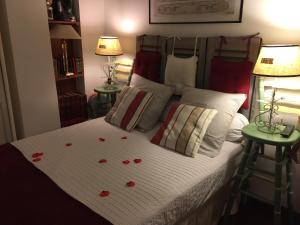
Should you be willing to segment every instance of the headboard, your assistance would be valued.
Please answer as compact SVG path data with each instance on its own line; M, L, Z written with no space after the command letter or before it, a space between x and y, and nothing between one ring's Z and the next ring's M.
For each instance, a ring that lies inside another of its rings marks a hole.
M244 60L246 57L254 65L258 56L259 50L263 40L255 34L255 35L236 37L225 37L221 36L217 37L198 37L197 48L198 63L197 68L196 83L196 87L208 89L209 87L209 82L211 71L211 63L214 56L218 56L225 60L234 61ZM162 58L160 72L160 80L163 84L164 78L164 71L166 64L166 59L168 54L171 54L173 47L174 37L169 37L154 35L143 35L137 37L136 43L137 47L137 53L141 50L152 52L159 52ZM188 57L194 55L195 37L176 37L176 41L174 51L175 56L182 57ZM256 85L255 78L251 75L251 86L249 96L251 96ZM249 118L251 113L250 110L241 110L241 112ZM251 101L249 109L251 109L252 103Z
M166 55L167 57L166 48L166 37L165 37L158 35L142 35L137 37L136 46L137 55L140 52L145 52L152 53L156 54L157 53L161 55L160 66L159 75L158 82L159 80L162 84L164 80L163 78L164 70L166 62ZM145 71L145 73L149 72L150 74L150 71L146 71L150 68L147 68L148 67L150 66L149 62L144 62L146 65L146 68L141 68L136 68L140 65L137 64L142 62L138 62L135 60L133 67L133 71L137 70L141 70ZM156 73L151 76L156 77Z

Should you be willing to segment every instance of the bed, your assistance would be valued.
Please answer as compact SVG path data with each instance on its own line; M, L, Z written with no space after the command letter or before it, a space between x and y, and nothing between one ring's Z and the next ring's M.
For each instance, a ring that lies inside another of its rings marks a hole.
M64 225L68 224L115 225L217 225L224 206L230 182L242 151L242 144L228 141L224 142L219 153L213 157L198 153L194 158L183 155L154 144L150 141L154 134L160 129L161 123L157 124L154 128L147 132L136 131L128 132L110 124L102 118L97 118L80 124L31 137L8 144L0 146L0 177L1 181L0 190L0 224L11 225ZM207 57L212 57L209 46L217 46L217 39L200 39L195 47L198 59L196 87L204 87L206 82ZM157 36L148 36L161 47L154 46L155 51L164 51L161 57L162 67L155 70L163 73L166 61L165 57L170 48L168 44L169 39L158 40ZM261 40L256 38L250 50L257 49ZM194 42L194 38L187 38L187 46ZM234 54L242 50L235 51L225 50ZM186 50L186 44L178 50ZM143 41L145 47L152 47ZM249 116L249 109L243 113ZM227 46L232 47L232 43Z
M226 142L223 146L221 153L214 159L200 154L195 158L186 157L152 144L149 140L155 129L145 134L137 131L128 133L107 123L101 118L77 125L18 141L1 148L1 189L2 201L8 205L1 204L1 221L5 224L30 224L25 222L28 218L31 224L73 224L82 224L83 219L91 224L174 224L204 204L213 194L227 183L232 174L235 163L233 163L241 151L241 144ZM32 155L38 152L43 154L41 161L33 162ZM102 198L98 195L104 190L110 191L110 197ZM132 179L136 184L134 188L126 188L126 183ZM134 163L134 159L142 159L140 163ZM102 159L106 159L107 163L98 163ZM124 160L131 160L128 165L123 163ZM108 222L103 219L95 213L105 218Z

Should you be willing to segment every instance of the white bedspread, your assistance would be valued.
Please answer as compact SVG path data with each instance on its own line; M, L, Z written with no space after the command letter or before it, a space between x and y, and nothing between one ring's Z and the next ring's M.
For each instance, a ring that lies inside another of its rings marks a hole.
M128 133L110 125L100 118L77 125L21 140L13 143L24 155L32 163L32 153L43 152L42 160L33 164L46 174L61 188L67 193L115 225L148 225L173 224L179 219L186 216L190 210L194 210L208 199L228 178L228 170L229 160L234 158L241 150L241 145L225 142L220 154L215 158L209 158L200 154L195 158L187 157L152 144L149 140L155 131L145 134L136 131ZM100 198L99 193L104 190L110 191L110 196ZM125 185L129 181L135 181L135 187L129 187ZM141 164L134 164L133 159L142 159ZM99 164L99 159L106 159L107 163ZM131 160L128 165L122 164L123 160ZM99 137L106 140L99 141ZM68 142L72 146L65 146Z

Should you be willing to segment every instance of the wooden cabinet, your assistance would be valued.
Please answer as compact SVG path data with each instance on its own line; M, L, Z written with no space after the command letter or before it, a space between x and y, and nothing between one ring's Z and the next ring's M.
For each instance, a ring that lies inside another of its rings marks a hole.
M53 9L58 8L56 4L60 4L64 7L66 7L66 4L71 2L71 8L67 8L62 8L61 15L65 11L72 15L72 19L67 17L63 18L63 15L58 16L56 11L53 14L53 19L50 17L48 21L50 33L54 73L58 98L60 117L61 125L62 127L67 126L87 120L87 109L84 80L84 70L82 48L82 43L80 38L81 34L79 7L79 0L66 1L62 0L54 0L51 5Z

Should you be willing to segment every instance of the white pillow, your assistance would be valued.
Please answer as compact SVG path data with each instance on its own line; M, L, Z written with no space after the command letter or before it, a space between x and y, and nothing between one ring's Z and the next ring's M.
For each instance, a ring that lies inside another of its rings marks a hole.
M174 95L172 96L171 96L164 109L161 115L159 120L162 122L165 121L166 118L172 105L174 104L172 103L179 102L181 97L182 96Z
M172 95L173 93L173 88L172 88L168 86L151 81L142 77L137 74L133 74L131 80L130 86L133 86L145 91L153 93L153 97L152 100L147 108L143 114L141 119L138 124L137 128L140 128L140 130L145 131L151 130L156 124L160 117L168 101Z
M171 86L175 87L175 94L177 95L181 95L182 93L182 89L185 87L195 87L196 79L196 73L198 57L197 56L193 56L188 58L182 58L176 57L173 55L168 55L165 72L165 84Z
M191 105L200 106L205 108L209 108L216 109L218 112L210 124L205 135L200 147L199 152L210 157L215 157L219 152L226 138L227 133L231 123L235 115L242 105L246 98L246 94L231 94L214 91L210 90L191 88L184 88L182 97L180 102Z
M241 142L243 139L242 131L243 127L249 124L249 122L248 120L243 114L237 113L234 118L231 124L226 137L226 141L237 142Z

